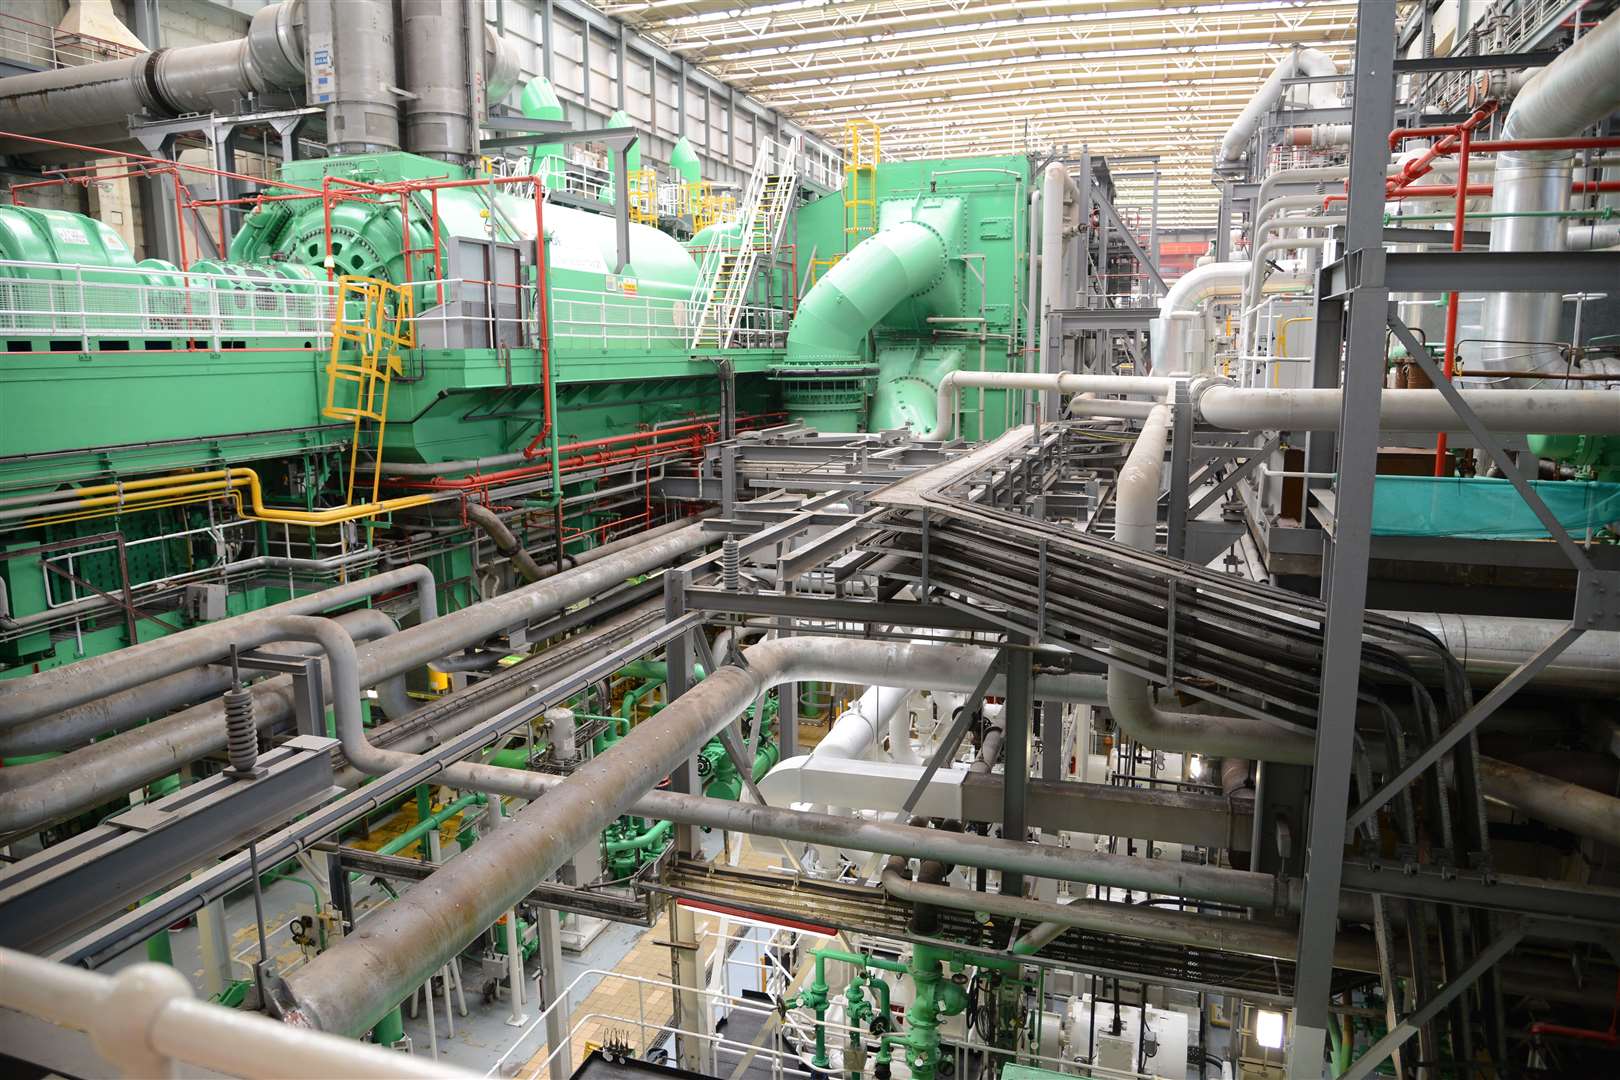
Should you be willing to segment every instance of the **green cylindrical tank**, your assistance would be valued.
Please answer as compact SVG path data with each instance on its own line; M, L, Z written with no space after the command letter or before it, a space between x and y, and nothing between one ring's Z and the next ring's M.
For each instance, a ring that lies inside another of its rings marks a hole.
M550 81L543 77L537 77L525 85L520 97L519 108L525 118L541 120L564 120L565 111ZM535 146L530 157L530 172L541 177L547 190L559 190L563 188L566 169L566 150L562 143L549 143Z

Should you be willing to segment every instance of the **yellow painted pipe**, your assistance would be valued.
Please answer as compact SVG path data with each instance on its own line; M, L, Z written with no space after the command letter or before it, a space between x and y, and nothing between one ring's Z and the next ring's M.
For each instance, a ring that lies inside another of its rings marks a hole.
M201 498L222 494L232 497L240 516L250 519L305 525L325 525L363 518L426 504L435 500L433 495L417 495L312 511L268 507L263 504L261 484L255 470L243 466L232 469L170 475L118 483L95 485L79 490L75 509L66 515L29 521L28 525L38 525L70 517L75 520L85 517L122 510L147 508L159 500ZM252 510L244 506L241 491L246 487Z

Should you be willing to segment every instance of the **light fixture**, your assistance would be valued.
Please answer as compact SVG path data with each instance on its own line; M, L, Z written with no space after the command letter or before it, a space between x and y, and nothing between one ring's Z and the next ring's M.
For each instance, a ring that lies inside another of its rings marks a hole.
M1192 755L1189 761L1188 770L1190 778L1195 781L1200 780L1203 774L1204 768L1202 759L1196 755Z
M1255 1037L1260 1046L1269 1049L1281 1049L1284 1041L1285 1019L1283 1013L1266 1010L1259 1010L1256 1018Z

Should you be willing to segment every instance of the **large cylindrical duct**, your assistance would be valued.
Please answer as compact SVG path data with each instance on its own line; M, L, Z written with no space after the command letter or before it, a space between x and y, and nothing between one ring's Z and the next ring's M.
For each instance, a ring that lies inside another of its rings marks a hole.
M212 112L238 97L293 89L304 84L305 46L301 0L286 0L265 6L255 13L246 37L230 41L154 51L133 57L15 76L0 80L0 131L103 147L140 149L129 137L128 118L139 113L162 119L192 112ZM25 156L51 153L37 144L0 143L0 150Z
M305 0L307 30L309 104L323 106L327 109L327 150L333 156L394 151L401 148L393 0Z
M1500 134L1503 140L1575 136L1620 107L1620 16L1611 16L1527 82L1513 104ZM1568 209L1573 167L1572 151L1508 152L1497 157L1492 211L1500 215L1492 220L1491 251L1563 251L1567 222L1551 213ZM1483 345L1472 366L1477 370L1560 371L1565 359L1556 344L1561 334L1562 301L1559 293L1493 293L1487 297L1482 330ZM1497 386L1535 386L1534 380L1497 380Z
M455 0L402 0L400 19L405 87L410 96L405 99L405 147L411 152L463 165L478 156L478 118L485 114L483 60L484 32L481 7Z

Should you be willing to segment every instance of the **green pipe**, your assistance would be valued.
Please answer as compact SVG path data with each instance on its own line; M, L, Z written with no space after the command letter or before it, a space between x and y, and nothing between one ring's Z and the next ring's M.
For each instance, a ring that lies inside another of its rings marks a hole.
M800 302L786 341L785 366L859 365L869 332L906 299L933 286L947 268L947 248L939 233L918 221L903 221L890 225L861 241L820 278Z
M490 756L485 763L504 768L520 770L527 769L529 760L529 751L527 747L515 747L497 751Z
M638 660L625 665L616 674L620 677L647 680L655 680L660 683L667 680L668 671L666 662L655 660ZM693 671L695 678L700 680L705 677L705 670L701 664L693 664Z
M672 828L672 822L665 820L658 822L644 832L626 838L604 842L603 847L604 851L610 854L617 854L644 849L658 845L666 840Z
M488 797L480 793L469 793L459 797L437 812L431 812L409 828L380 847L377 853L381 855L393 855L417 842L447 821L472 805L486 803Z
M537 77L526 84L520 95L519 110L528 119L565 120L565 110L550 81L542 77ZM546 187L551 190L559 190L563 187L566 169L566 150L561 142L536 145L530 155L530 174L542 177Z
M380 1046L391 1047L399 1043L404 1038L402 1011L400 1005L396 1007L386 1014L372 1030L372 1040Z

